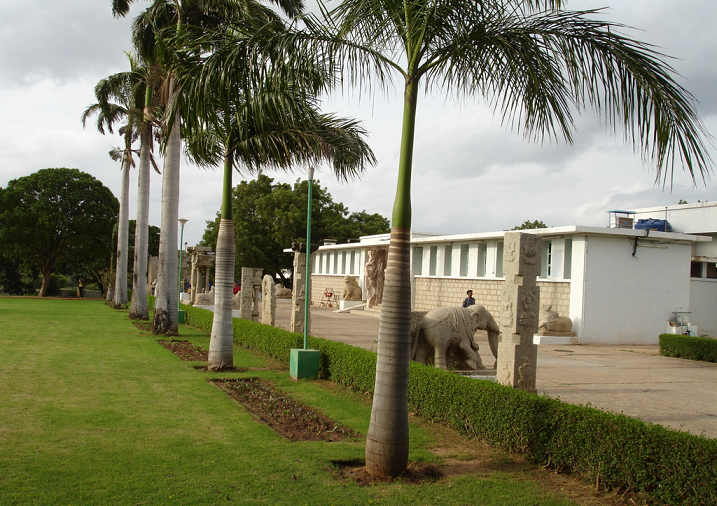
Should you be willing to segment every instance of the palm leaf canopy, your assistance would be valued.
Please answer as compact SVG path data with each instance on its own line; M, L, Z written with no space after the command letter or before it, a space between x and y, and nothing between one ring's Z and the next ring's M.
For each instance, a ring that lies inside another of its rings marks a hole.
M186 49L176 62L178 75L176 101L170 104L170 110L181 110L182 127L188 155L194 162L204 166L215 166L228 155L238 170L253 173L263 169L290 170L299 166L331 161L333 171L339 179L347 180L356 177L376 160L365 139L366 133L357 121L321 113L316 95L330 86L333 76L317 66L312 60L294 58L292 54L275 50L259 33L276 33L277 26L273 19L258 27L254 18L242 26L235 25L233 30L207 34L201 39L188 39L178 47L191 48L192 40L195 47L212 47L212 52L202 52Z
M651 46L633 39L623 33L630 27L601 20L601 10L573 11L562 10L560 0L501 0L479 1L451 0L343 0L332 12L323 11L322 19L312 15L304 16L305 29L284 40L285 46L315 54L318 60L339 68L347 84L388 86L397 73L407 83L422 79L425 89L445 89L457 98L480 97L493 107L506 123L534 139L561 138L571 142L574 134L573 113L591 108L600 113L609 126L623 128L625 136L644 157L653 161L657 169L656 181L665 184L675 165L680 163L695 181L698 176L704 181L713 165L706 148L711 140L696 112L692 95L676 82L666 56Z

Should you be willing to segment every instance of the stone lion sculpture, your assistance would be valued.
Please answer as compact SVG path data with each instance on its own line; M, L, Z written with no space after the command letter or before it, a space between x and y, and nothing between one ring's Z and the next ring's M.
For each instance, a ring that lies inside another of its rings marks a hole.
M292 297L292 290L288 288L283 287L280 283L277 283L275 289L275 294L276 298L281 299L291 299Z
M355 277L348 275L344 277L344 284L342 294L342 299L350 301L362 301L362 291Z
M214 286L212 286L209 292L201 293L197 293L195 301L195 305L214 305Z
M569 317L559 316L557 311L552 310L552 304L547 304L542 306L540 316L539 331L555 332L562 333L572 333L572 321Z

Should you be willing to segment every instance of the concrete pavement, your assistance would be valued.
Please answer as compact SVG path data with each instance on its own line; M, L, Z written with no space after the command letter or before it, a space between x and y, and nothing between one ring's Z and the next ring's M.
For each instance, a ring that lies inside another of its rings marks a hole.
M659 356L659 346L594 346L572 345L539 345L538 352L537 388L539 393L573 404L590 404L594 407L696 434L703 434L711 438L717 438L717 364ZM379 322L378 314L360 310L349 313L336 313L334 308L319 308L312 305L311 335L376 351ZM290 300L280 300L277 305L276 326L288 329L290 322ZM476 335L483 363L490 367L494 363L485 333Z

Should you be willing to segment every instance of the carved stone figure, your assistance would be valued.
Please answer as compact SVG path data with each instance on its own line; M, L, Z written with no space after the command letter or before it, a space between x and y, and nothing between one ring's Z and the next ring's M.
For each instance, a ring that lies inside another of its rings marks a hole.
M362 291L355 277L348 275L344 277L344 285L342 295L342 300L357 301L362 301Z
M214 305L214 286L212 286L209 292L199 293L195 294L195 305Z
M368 250L368 259L364 267L364 281L366 290L367 306L368 308L381 304L385 277L386 259L386 250Z
M499 335L499 328L493 317L484 306L475 305L467 308L455 307L443 307L428 311L420 322L416 322L416 327L412 335L410 357L414 360L443 369L455 368L464 369L485 369L473 338L477 330L487 330L491 351L497 359Z
M278 299L291 299L292 297L292 290L288 288L283 287L279 282L275 286L275 291L277 300Z
M274 281L271 275L267 274L262 279L261 291L262 295L261 302L261 322L266 325L275 326L276 304L276 290Z
M242 267L241 290L237 293L241 295L240 314L240 318L260 322L259 296L261 289L263 268L254 268Z
M503 268L505 280L501 300L501 319L502 337L499 348L496 379L498 383L531 392L536 392L537 347L533 342L533 336L538 331L540 290L535 281L540 271L540 253L542 249L541 237L535 235L518 232L506 232L504 236L504 245Z
M544 335L560 335L573 336L576 334L572 330L572 321L569 317L559 316L557 311L552 310L552 304L546 304L541 309L539 331L538 333Z

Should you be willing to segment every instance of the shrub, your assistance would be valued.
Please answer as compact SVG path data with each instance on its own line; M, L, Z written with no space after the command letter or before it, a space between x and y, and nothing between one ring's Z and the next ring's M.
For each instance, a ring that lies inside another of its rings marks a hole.
M660 350L660 354L664 356L711 362L717 362L717 340L703 337L686 336L678 334L666 334L659 335Z

